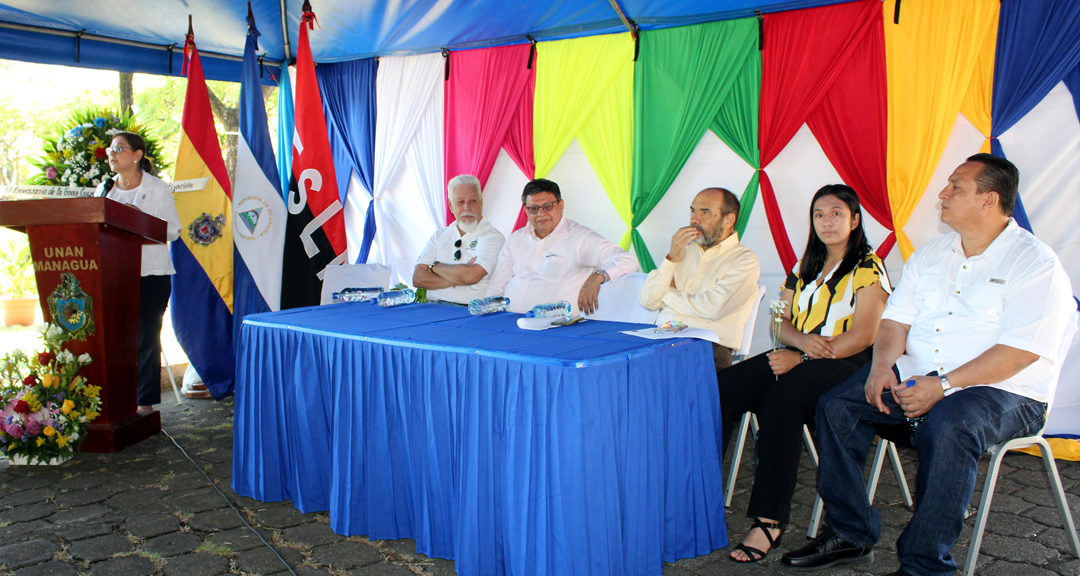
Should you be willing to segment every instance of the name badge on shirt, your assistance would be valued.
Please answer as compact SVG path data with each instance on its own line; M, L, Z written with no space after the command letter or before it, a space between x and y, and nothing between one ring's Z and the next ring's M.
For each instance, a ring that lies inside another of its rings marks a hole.
M988 283L997 285L1004 286L1008 283L1005 279L996 278L990 277L992 278L988 278Z

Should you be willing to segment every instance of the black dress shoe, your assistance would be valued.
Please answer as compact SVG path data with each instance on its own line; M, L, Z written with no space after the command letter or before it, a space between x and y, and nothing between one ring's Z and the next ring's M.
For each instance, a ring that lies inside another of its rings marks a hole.
M784 567L794 571L803 572L813 572L840 565L865 565L873 562L873 553L872 546L858 547L845 540L827 527L825 532L804 547L783 555L781 562Z

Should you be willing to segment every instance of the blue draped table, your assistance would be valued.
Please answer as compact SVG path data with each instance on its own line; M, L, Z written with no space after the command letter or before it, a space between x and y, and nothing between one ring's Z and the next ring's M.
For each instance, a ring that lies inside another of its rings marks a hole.
M291 500L301 512L328 511L334 532L380 539L414 538L417 552L454 560L461 575L661 575L664 561L702 555L728 545L722 491L719 400L710 343L687 339L651 341L618 333L640 325L593 321L545 331L525 331L516 327L517 314L502 313L472 318L464 307L415 305L384 309L369 303L348 303L249 316L245 319L238 346L234 434L233 491L263 501Z

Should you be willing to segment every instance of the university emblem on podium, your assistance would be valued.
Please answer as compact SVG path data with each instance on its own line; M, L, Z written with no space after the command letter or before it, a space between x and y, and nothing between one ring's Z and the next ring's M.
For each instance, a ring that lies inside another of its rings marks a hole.
M223 214L215 217L203 212L200 217L197 218L188 226L189 236L194 243L204 245L209 245L222 236L222 231L226 223L226 218Z
M50 313L54 322L76 339L84 339L94 333L94 325L92 313L92 299L85 291L81 289L79 280L71 273L66 272L61 274L61 279L60 283L47 299Z

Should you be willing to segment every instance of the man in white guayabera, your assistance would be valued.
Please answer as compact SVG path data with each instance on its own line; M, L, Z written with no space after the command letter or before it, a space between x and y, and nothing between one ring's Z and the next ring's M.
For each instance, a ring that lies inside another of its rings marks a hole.
M490 276L497 263L499 253L505 241L504 236L487 222L482 215L483 202L480 181L472 175L462 174L451 179L447 186L450 210L455 218L454 222L432 235L417 261L412 281L414 287L427 289L427 301L439 301L467 305L471 300L484 297Z
M505 296L510 299L509 312L524 313L539 304L564 301L571 303L573 315L592 314L598 309L598 295L601 284L639 269L636 258L596 232L572 220L563 218L563 202L560 188L554 181L536 178L525 185L521 198L529 224L510 235L499 257L499 263L488 287L487 296Z

